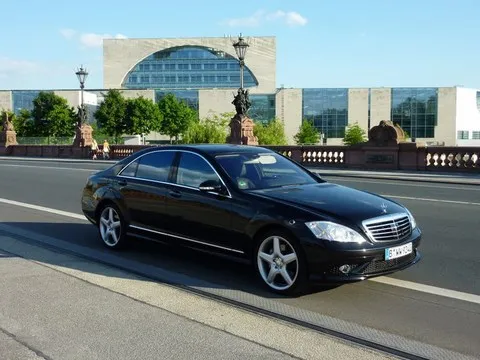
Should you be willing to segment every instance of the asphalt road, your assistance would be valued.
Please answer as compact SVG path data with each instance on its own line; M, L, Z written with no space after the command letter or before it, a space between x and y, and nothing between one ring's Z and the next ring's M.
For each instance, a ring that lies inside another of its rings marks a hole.
M408 206L415 216L425 235L421 249L425 258L416 266L387 277L411 282L415 284L436 286L437 294L414 290L415 286L401 287L370 281L325 290L316 288L310 294L297 298L280 298L267 293L255 282L251 281L252 273L248 267L210 256L149 243L140 242L134 250L118 255L127 259L131 259L163 269L189 275L229 288L260 296L271 301L291 305L300 310L312 311L447 349L474 356L480 354L478 331L480 327L480 304L442 295L452 290L480 296L480 243L478 239L478 215L480 211L480 186L433 184L388 180L374 180L328 177L329 181L385 195ZM0 198L23 202L80 214L80 192L89 174L106 166L98 163L78 163L18 162L1 160L0 165ZM37 210L2 204L0 208L0 218L3 224L9 225L62 239L100 251L104 251L94 227L85 221L50 214Z

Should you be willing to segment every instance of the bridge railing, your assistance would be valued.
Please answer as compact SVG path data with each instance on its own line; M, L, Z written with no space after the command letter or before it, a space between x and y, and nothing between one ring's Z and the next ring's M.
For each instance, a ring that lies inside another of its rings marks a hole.
M263 146L291 158L304 166L313 167L322 167L376 169L383 168L404 170L435 171L447 171L451 172L462 171L480 172L480 147L417 146L413 143L405 143L395 148L375 148L376 154L393 154L394 161L387 167L366 162L367 152L373 149L360 146L334 146L330 145L286 146ZM60 157L88 158L90 153L88 148L75 149L71 146L41 145L13 145L6 148L6 155L17 156ZM138 151L151 146L169 146L167 145L111 145L110 158L115 159L122 159ZM100 151L103 145L99 145Z

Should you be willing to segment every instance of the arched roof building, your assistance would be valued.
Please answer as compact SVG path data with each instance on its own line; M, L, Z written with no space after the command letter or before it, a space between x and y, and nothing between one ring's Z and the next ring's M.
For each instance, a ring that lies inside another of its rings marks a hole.
M104 39L104 88L149 89L229 89L238 88L240 83L239 66L233 46L233 39L228 37L218 37L214 38L182 38L160 39ZM254 37L247 39L251 45L248 49L245 61L245 71L244 75L245 87L249 89L251 93L274 93L276 88L276 42L275 37Z

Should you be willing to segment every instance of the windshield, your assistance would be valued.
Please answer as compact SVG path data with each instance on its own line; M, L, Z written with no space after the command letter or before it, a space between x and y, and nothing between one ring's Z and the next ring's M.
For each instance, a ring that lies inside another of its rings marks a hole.
M240 189L244 190L265 189L295 185L316 184L318 180L296 164L275 153L236 153L234 154L225 154L216 156L217 161L236 185Z

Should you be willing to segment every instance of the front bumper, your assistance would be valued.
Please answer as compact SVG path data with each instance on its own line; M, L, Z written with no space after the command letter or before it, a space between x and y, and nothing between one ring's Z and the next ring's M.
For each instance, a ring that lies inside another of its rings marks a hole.
M317 283L340 283L360 281L370 278L389 274L403 270L417 263L421 260L422 256L418 250L421 240L421 233L419 230L413 232L411 236L401 242L393 244L386 244L370 249L359 249L351 250L319 247L309 247L308 252L307 259L311 281ZM412 253L401 257L389 260L385 260L385 248L394 247L412 242ZM340 270L341 265L350 265L350 270L347 274Z

